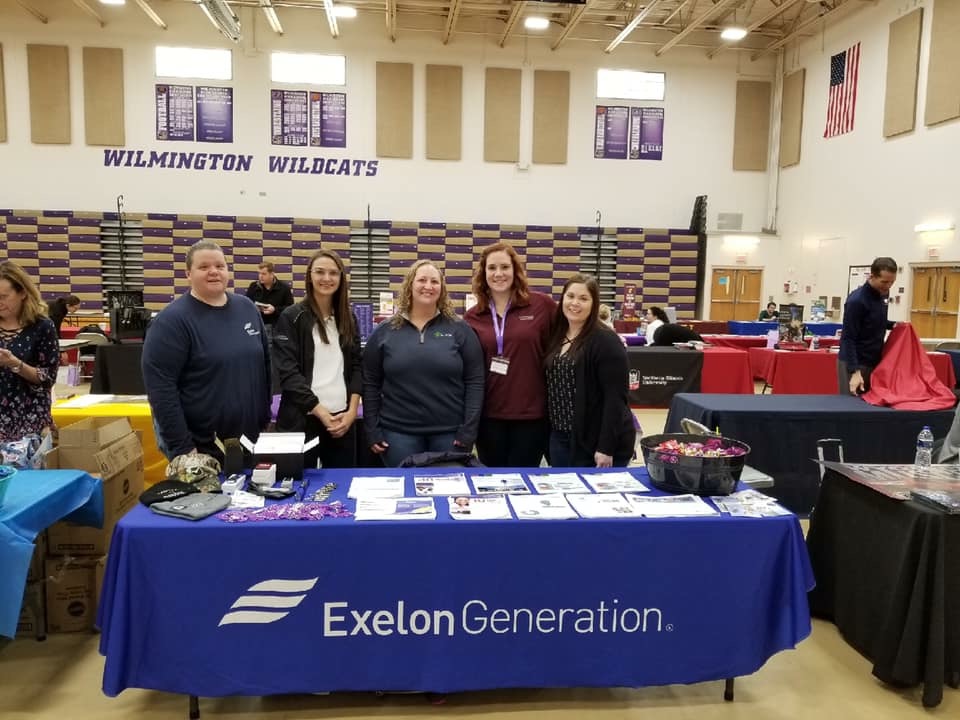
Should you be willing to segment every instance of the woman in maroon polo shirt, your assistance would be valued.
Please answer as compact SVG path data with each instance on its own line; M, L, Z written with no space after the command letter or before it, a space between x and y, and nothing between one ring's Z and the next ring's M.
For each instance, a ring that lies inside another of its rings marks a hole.
M546 419L546 394L543 360L556 303L548 295L530 290L522 261L512 246L501 242L483 248L471 285L478 303L466 313L465 320L477 333L484 351L486 371L484 405L477 442L478 456L485 465L492 467L538 467L546 450L548 431Z

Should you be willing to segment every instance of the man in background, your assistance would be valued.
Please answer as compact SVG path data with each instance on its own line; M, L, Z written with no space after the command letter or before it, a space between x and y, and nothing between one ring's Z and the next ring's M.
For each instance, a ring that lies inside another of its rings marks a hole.
M273 262L265 261L258 266L258 280L251 283L246 292L246 297L253 301L261 314L267 333L268 338L272 338L274 325L282 312L286 307L292 306L294 302L291 287L276 277Z
M865 283L850 294L845 302L838 363L838 377L839 393L855 395L870 390L870 374L881 358L886 332L895 325L887 319L889 296L889 291L896 279L898 268L897 264L891 257L878 257L872 263L870 276Z

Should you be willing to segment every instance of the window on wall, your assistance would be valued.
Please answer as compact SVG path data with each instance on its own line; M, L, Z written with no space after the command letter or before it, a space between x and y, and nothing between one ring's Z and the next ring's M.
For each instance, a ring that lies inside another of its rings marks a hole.
M616 279L617 239L615 235L604 234L602 230L598 233L580 233L580 272L589 275L596 277L599 287L601 303L605 303L613 309L616 297Z
M157 46L155 50L155 73L157 77L192 78L216 80L232 80L232 50L226 49Z
M665 89L665 74L661 72L650 72L626 70L605 69L601 68L597 72L597 98L604 98L649 101L664 101Z
M358 302L371 302L377 309L381 292L390 292L390 248L388 227L351 228L349 244L350 262L350 291L351 299Z
M273 52L271 56L271 80L275 83L283 83L317 85L328 85L341 86L345 85L345 55L330 55L306 53L295 53Z

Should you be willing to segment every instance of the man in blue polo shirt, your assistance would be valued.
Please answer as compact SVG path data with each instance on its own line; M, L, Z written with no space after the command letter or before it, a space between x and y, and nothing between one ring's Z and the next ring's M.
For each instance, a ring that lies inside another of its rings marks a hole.
M851 293L845 302L838 365L838 381L840 394L856 395L869 390L870 373L880 361L886 332L895 325L887 319L889 291L896 279L898 266L891 257L877 257L871 265L871 274L866 283Z

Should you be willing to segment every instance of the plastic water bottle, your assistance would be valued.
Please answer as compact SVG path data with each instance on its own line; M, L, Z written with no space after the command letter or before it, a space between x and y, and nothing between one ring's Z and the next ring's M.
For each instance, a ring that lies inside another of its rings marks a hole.
M932 453L934 441L934 437L929 426L924 426L917 438L915 461L915 474L927 474L929 470L932 460Z

